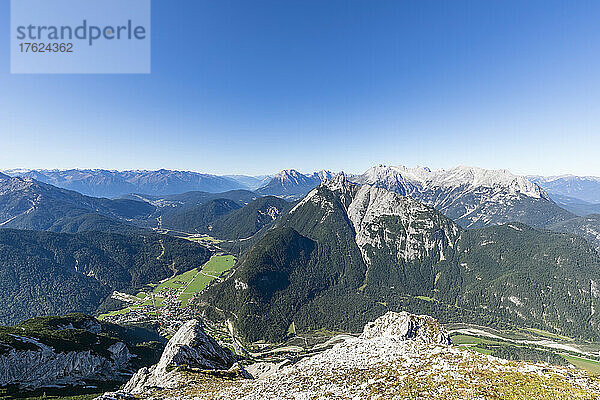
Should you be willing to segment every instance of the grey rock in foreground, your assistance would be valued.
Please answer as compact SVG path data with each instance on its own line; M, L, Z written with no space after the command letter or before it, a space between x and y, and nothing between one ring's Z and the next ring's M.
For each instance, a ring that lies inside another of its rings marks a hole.
M449 345L448 334L435 319L425 316L390 312L368 324L360 337L351 337L328 350L284 368L262 379L248 380L200 380L192 375L176 389L140 393L142 398L213 400L286 400L335 399L387 400L424 399L482 399L487 398L522 399L525 392L529 398L552 398L589 399L600 398L600 382L581 371L542 364L506 361Z
M178 386L182 377L181 370L228 370L235 367L236 361L231 351L224 349L211 337L204 332L202 324L199 320L190 320L182 326L170 340L167 345L158 363L149 368L145 367L139 370L124 387L124 391L135 394L140 394L151 388L173 388Z
M362 339L369 339L377 337L397 337L402 340L413 340L431 344L442 344L447 345L451 344L450 336L436 319L426 315L415 315L404 312L399 313L390 311L376 320L365 325L363 332L360 337Z
M96 400L135 400L135 396L129 393L121 391L117 391L115 392L107 392L100 396L95 399Z

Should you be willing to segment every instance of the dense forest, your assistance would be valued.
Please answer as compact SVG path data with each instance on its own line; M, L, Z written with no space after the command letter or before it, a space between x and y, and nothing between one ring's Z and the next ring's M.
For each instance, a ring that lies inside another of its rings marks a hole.
M94 313L100 304L115 290L127 290L160 280L202 265L210 258L211 252L203 246L192 242L163 235L127 235L93 232L71 234L0 229L0 298L3 306L0 312L0 323L13 324L32 316L55 315L76 312Z
M357 244L355 227L346 212L353 192L340 193L320 186L316 196L304 202L287 214L242 257L227 280L210 288L203 297L206 302L238 316L236 327L244 338L251 341L263 338L274 341L283 340L292 321L298 331L325 328L333 330L359 331L368 320L389 310L404 310L432 315L444 322L473 322L491 326L529 326L576 337L598 340L600 316L593 312L600 307L599 290L593 277L600 276L600 258L594 249L580 237L538 230L516 223L474 230L461 230L450 220L432 209L411 220L381 214L369 227L370 238L378 245ZM416 253L406 253L406 247L414 238ZM436 244L419 249L419 244ZM407 208L415 206L405 200Z

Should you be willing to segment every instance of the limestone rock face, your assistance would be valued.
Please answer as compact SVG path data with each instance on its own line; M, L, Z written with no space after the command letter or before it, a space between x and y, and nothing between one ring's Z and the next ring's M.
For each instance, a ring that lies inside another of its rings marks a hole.
M197 320L190 320L182 326L170 340L167 345L158 363L149 368L145 367L139 370L124 387L124 391L136 394L142 393L149 388L169 388L178 387L180 380L180 372L178 368L205 370L228 370L237 363L231 351L224 349L211 337L205 333L201 322Z
M193 368L208 369L228 369L235 363L235 359L230 351L224 349L211 337L204 332L201 321L196 320L192 320L184 324L169 341L157 366L158 369L165 369L170 366L175 366L186 365Z
M398 313L390 311L377 319L365 325L363 332L360 337L362 339L369 339L379 337L394 337L403 340L415 340L430 344L451 344L450 336L437 320L429 316L423 315L416 315L405 312Z
M18 337L22 341L36 345L37 350L21 350L13 349L0 355L0 386L14 384L22 388L37 388L49 385L76 385L85 380L119 380L127 369L133 356L123 342L117 342L109 347L110 357L106 357L96 354L91 351L80 351L58 352L53 348L30 338Z

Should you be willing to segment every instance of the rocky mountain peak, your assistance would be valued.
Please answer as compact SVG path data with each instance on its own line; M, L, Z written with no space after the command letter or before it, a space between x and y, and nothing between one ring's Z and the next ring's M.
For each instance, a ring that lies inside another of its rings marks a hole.
M363 332L360 337L362 339L369 339L379 337L398 338L402 340L413 340L429 344L442 344L446 345L451 344L449 335L439 322L430 316L410 314L406 312L399 313L390 311L385 314L374 321L368 323L364 328Z
M285 169L276 174L274 178L279 180L283 182L290 181L296 183L297 183L301 180L305 180L307 176L305 176L298 171L294 169Z
M198 320L190 320L183 325L169 341L158 363L148 368L144 367L133 376L125 386L124 390L134 394L143 392L151 387L172 387L177 385L180 379L178 368L205 370L227 370L234 366L236 360L230 351L221 347L214 339L205 333L202 322Z
M321 181L322 182L335 176L336 174L329 170L321 170L313 173L313 178L315 178Z
M358 185L348 180L348 178L343 174L338 174L330 177L325 180L321 185L332 191L336 191L347 192L353 187L357 187Z
M181 327L171 339L168 343L158 364L158 369L165 370L170 366L188 365L189 367L205 369L227 369L235 363L235 359L230 351L224 349L211 337L204 332L203 325L200 320L190 320Z
M493 170L467 166L459 166L447 170L441 169L434 170L424 167L409 168L402 166L391 166L379 165L371 168L361 175L351 178L355 182L387 189L405 196L409 196L440 211L464 227L473 228L494 225L512 221L524 222L529 225L542 227L552 222L568 219L571 215L551 201L545 190L525 177L516 175L505 169Z

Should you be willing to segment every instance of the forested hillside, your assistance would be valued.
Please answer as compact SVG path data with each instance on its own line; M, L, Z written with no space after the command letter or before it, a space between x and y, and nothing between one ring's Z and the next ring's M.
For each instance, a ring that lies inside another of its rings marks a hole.
M220 217L224 216L241 207L238 203L232 200L222 198L212 200L197 206L192 207L177 213L168 213L162 217L161 223L161 227L165 229L171 229L184 232L193 233L205 233L209 231L211 223Z
M369 319L388 310L409 310L433 315L444 321L476 322L496 326L529 326L563 334L598 340L600 296L596 279L600 274L600 257L583 239L570 235L540 231L515 223L482 229L464 230L435 210L411 199L380 188L354 185L342 178L320 186L278 221L277 227L269 232L242 257L231 276L222 284L212 286L204 296L207 302L238 316L236 327L247 340L282 340L293 321L297 330L326 329L357 331Z
M580 236L585 239L600 252L600 214L592 214L586 216L576 217L566 221L554 224L548 228L554 231L569 233Z
M219 218L211 222L209 231L212 236L222 239L242 239L249 238L263 228L272 224L278 216L290 207L292 204L278 197L268 196L264 196L252 201L243 207Z
M125 290L161 280L204 264L210 258L211 252L199 244L163 235L142 235L128 236L117 234L93 232L76 234L68 234L0 229L0 299L3 306L0 310L0 324L13 324L29 317L45 315L59 315L71 312L94 313L100 304L115 290Z
M0 178L0 228L43 230L62 232L76 232L90 230L120 232L131 232L140 231L130 224L135 220L148 218L155 210L154 206L145 202L122 199L114 200L85 196L79 193L59 188L30 179L12 178Z

